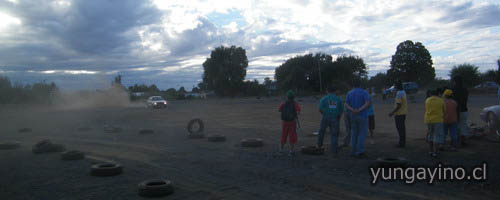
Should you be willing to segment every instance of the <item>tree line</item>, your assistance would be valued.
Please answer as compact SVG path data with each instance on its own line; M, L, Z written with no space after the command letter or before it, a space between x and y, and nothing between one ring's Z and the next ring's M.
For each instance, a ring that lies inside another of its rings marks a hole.
M352 79L360 79L363 87L372 87L379 92L384 88L392 86L397 79L406 82L415 82L422 87L441 87L450 84L448 80L437 79L431 55L422 43L408 40L399 44L391 58L390 67L385 73L381 72L370 78L367 77L367 67L362 57L351 55L341 55L333 59L332 55L321 53L300 55L290 58L275 69L274 82L268 78L260 85L257 80L244 82L248 65L245 49L234 46L229 47L221 46L214 49L203 64L203 81L197 85L200 89L213 91L220 96L225 96L265 94L266 87L275 83L281 91L292 89L303 94L322 92L327 85L334 85L340 90L346 90ZM499 82L500 78L497 70L489 70L483 73L478 72L479 67L465 63L453 67L449 74L450 78L460 74L463 78L466 86L472 87L482 82L489 81ZM500 58L497 62L500 70Z
M6 77L0 76L0 103L4 104L23 103L51 103L52 101L59 91L59 90L55 83L47 83L43 82L31 84L12 84L10 80Z

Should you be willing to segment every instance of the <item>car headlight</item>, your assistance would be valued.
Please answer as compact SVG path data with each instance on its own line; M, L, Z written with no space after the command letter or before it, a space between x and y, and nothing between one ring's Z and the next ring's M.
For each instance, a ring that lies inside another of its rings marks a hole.
M154 105L158 104L156 103L158 102L153 102Z

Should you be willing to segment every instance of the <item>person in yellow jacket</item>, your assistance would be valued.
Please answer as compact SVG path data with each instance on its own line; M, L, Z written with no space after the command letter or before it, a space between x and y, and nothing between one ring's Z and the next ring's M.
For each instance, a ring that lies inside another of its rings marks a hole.
M429 156L436 157L438 152L439 146L444 143L444 139L443 122L445 110L445 104L444 100L440 97L437 90L431 90L431 97L427 98L425 102L425 112L424 121L427 126L428 130L427 140L429 141L429 145L430 149Z

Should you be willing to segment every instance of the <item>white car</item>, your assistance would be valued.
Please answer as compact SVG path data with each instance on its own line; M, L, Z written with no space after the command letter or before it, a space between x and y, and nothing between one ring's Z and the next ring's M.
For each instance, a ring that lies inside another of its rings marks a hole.
M500 116L500 105L495 105L497 106L492 106L484 108L482 112L480 114L480 118L488 124L488 128L490 129L490 132L494 132L495 133L500 137L500 122L498 121Z
M146 107L149 108L166 108L168 103L163 97L159 96L152 96L150 97L149 97L146 103Z

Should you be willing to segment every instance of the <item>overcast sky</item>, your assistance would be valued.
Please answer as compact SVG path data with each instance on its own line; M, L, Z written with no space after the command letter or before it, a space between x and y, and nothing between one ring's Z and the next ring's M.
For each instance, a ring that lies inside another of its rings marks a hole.
M125 85L154 83L161 89L184 86L189 89L199 81L203 72L202 64L214 48L221 45L237 45L246 49L249 60L246 79L273 77L274 69L290 57L308 53L322 52L334 55L348 54L361 56L369 68L369 76L389 69L390 59L400 42L409 40L422 42L431 53L438 77L448 78L448 71L455 65L465 63L475 64L483 71L496 68L496 61L500 56L500 1L492 0L460 1L433 1L411 0L402 1L368 0L290 0L286 1L248 0L221 1L209 0L160 0L156 1L120 0L0 0L0 75L9 77L13 82L55 81L63 89L89 89L107 87L114 76L121 73Z

